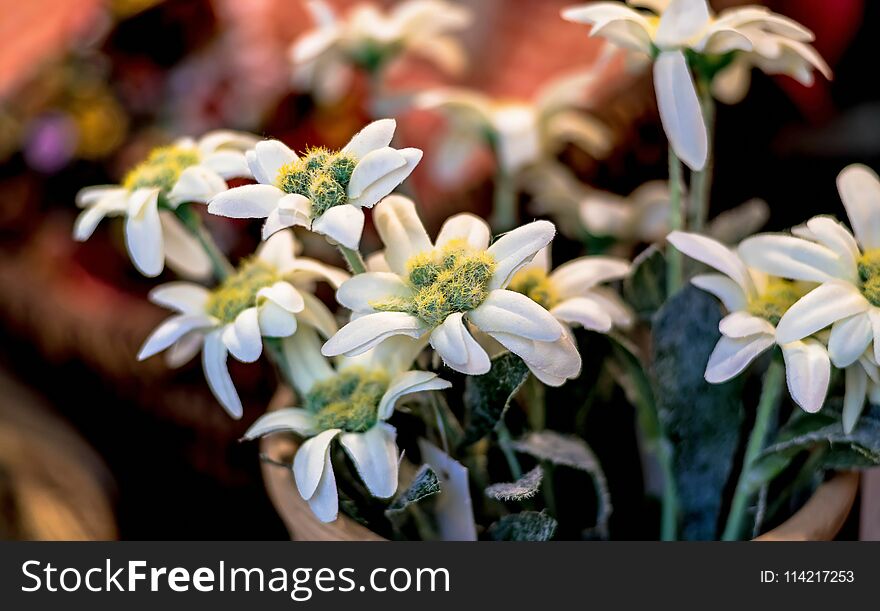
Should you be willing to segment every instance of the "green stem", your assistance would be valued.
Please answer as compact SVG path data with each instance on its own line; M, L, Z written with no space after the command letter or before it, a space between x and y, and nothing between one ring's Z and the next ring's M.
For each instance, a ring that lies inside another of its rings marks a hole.
M700 79L697 87L707 135L708 146L706 163L703 170L692 173L691 178L689 221L689 230L694 231L701 231L707 222L709 205L713 178L715 121L716 112L715 101L711 92L711 84L704 79Z
M216 244L211 235L205 227L199 214L193 210L190 204L181 204L174 211L177 217L191 234L196 238L211 261L212 269L217 280L221 281L233 273L234 268Z
M521 466L512 447L512 439L509 430L504 422L500 420L496 429L499 446L504 455L512 475L514 481L519 480L523 474Z
M742 467L726 525L722 537L726 541L738 540L743 530L743 524L748 503L752 494L752 487L749 483L749 475L752 465L762 450L781 395L785 374L785 368L781 361L774 359L765 374L754 425L748 441Z
M283 349L281 338L264 338L264 344L267 353L270 359L275 365L281 376L290 388L294 388L292 376L290 371L290 367Z
M358 250L350 249L341 245L337 245L339 250L353 274L360 274L366 272L366 267L363 258Z
M682 190L682 164L670 145L668 154L670 207L669 226L670 232L683 229ZM671 296L680 288L682 281L683 258L681 253L668 243L666 256L667 260L667 295Z
M526 383L524 390L525 390L529 422L530 426L533 431L540 431L544 429L546 425L546 410L545 387L536 377L530 376Z
M671 445L667 439L663 438L658 441L656 454L663 478L663 483L661 513L661 541L675 541L677 537L679 506L678 497L673 466L673 454Z
M513 229L517 224L518 218L516 185L513 177L502 168L496 153L496 162L498 166L496 171L493 200L493 210L490 220L490 224L496 232L504 232Z

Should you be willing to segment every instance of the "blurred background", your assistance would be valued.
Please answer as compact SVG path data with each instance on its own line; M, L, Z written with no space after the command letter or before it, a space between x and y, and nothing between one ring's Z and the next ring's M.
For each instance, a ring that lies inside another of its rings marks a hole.
M198 362L171 371L158 359L136 363L137 348L164 314L144 298L155 282L138 275L125 255L120 222L104 222L88 243L71 241L75 194L83 186L117 182L153 145L223 127L274 136L301 150L305 144L339 146L370 119L366 81L356 80L350 93L332 104L317 106L307 93L293 89L288 53L292 41L315 24L299 0L0 0L0 415L0 538L251 539L285 538L287 534L265 494L256 447L236 442L271 397L274 384L269 366L229 363L246 407L242 421L231 421L208 392ZM751 94L737 106L720 106L712 216L757 196L770 204L769 230L791 226L818 212L844 216L834 182L843 166L858 161L880 169L880 81L874 78L880 3L857 0L777 0L765 4L816 31L816 46L836 75L807 89L789 79L754 74ZM461 0L474 14L474 24L459 35L472 62L464 72L452 78L428 61L406 58L388 68L389 89L409 92L439 85L467 86L498 98L528 100L552 78L594 62L602 42L587 38L585 28L560 20L559 9L572 3L558 0ZM666 149L648 77L625 74L622 61L605 70L591 100L591 111L613 132L613 149L600 159L569 145L557 154L584 184L625 195L647 180L666 177ZM471 159L463 181L437 183L423 162L407 185L419 202L430 233L449 215L464 209L487 215L491 208L492 159ZM631 426L626 436L591 440L613 482L617 523L637 522L641 489ZM429 161L444 124L435 114L407 109L398 114L400 143L425 149ZM212 230L233 257L251 252L258 238L257 225L209 218ZM627 430L630 408L589 415L595 430ZM315 255L336 262L334 253L318 242L309 245ZM616 538L637 538L651 533L617 530ZM378 243L368 231L363 244L369 253ZM331 2L342 15L355 2ZM737 2L712 2L717 10Z

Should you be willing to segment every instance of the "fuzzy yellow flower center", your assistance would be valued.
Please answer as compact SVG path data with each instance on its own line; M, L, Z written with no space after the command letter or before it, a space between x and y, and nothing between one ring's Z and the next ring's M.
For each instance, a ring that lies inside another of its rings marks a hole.
M318 428L322 430L337 428L350 432L363 432L371 428L378 420L378 404L389 387L390 377L384 370L353 367L344 370L332 378L316 383L305 397L305 408L315 415Z
M865 252L858 260L858 271L861 284L861 292L872 305L880 307L880 249L873 249Z
M496 268L496 262L493 256L486 251L473 249L464 239L456 239L439 248L416 255L407 262L408 275L407 280L415 294L409 298L394 298L370 303L378 311L403 311L416 316L432 327L440 325L450 314L467 312L477 307L485 300L489 293L488 284Z
M157 188L161 190L162 195L167 195L175 185L184 169L200 163L199 152L195 149L176 146L166 146L154 149L145 160L128 172L123 181L123 186L132 191L141 188Z
M549 310L559 302L559 296L548 276L545 270L535 268L518 271L513 277L507 289L509 290L520 293L528 297L546 309Z
M257 295L260 289L267 287L282 279L281 273L273 266L255 257L241 263L237 271L224 280L218 287L213 290L208 300L206 310L208 314L217 318L225 323L233 322L240 312L256 305Z
M334 152L322 147L310 149L300 158L281 167L276 177L276 186L286 193L303 195L312 201L311 215L313 219L320 217L329 208L347 203L347 188L358 161L352 156L343 152Z
M807 292L800 283L782 279L772 279L759 297L750 301L748 305L748 313L763 318L769 321L775 326L790 307Z

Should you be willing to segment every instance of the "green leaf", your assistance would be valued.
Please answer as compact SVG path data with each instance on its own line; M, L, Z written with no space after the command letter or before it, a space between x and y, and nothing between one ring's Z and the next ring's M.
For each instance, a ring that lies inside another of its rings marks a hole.
M467 412L463 445L469 445L479 440L495 428L507 409L512 398L528 378L529 370L525 363L513 353L505 353L494 358L489 372L479 376L469 376L466 380L465 390L463 399Z
M690 540L711 540L715 538L724 490L729 479L738 445L743 414L740 396L742 382L738 380L718 385L708 384L703 377L708 359L719 337L718 324L721 318L720 306L714 298L692 286L687 286L670 299L656 315L653 322L653 378L659 418L673 449L673 464L683 522L680 536Z
M520 501L533 497L540 489L541 483L543 479L543 470L539 465L527 473L521 478L515 482L509 483L496 483L486 488L485 492L488 497L496 500L505 501Z
M520 513L505 516L490 526L488 532L490 538L497 541L549 541L553 536L557 527L556 520L544 512L525 511Z
M516 451L528 454L540 460L586 472L590 475L593 481L597 498L597 517L596 530L601 537L607 536L607 524L613 509L606 478L597 458L586 442L579 438L560 434L549 430L529 433L526 437L514 442L512 446Z
M666 298L666 260L664 255L657 245L651 245L634 259L630 275L625 278L623 285L623 295L626 300L643 320L648 320L661 308Z
M441 488L439 478L430 466L426 465L422 465L416 474L408 488L398 494L385 511L387 517L392 520L399 517L408 507L440 492Z

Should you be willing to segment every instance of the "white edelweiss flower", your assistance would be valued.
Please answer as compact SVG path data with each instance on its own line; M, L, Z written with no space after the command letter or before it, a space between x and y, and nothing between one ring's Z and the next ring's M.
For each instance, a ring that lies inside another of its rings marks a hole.
M421 347L415 340L400 336L388 339L357 358L342 358L335 368L320 354L320 341L313 330L306 327L284 341L284 350L291 365L291 373L303 407L291 407L268 413L255 422L245 434L245 438L252 439L276 432L293 432L308 439L298 448L292 465L298 491L321 521L330 522L336 519L338 512L338 498L330 451L331 442L337 438L354 464L360 477L371 494L379 498L390 498L397 490L399 457L395 428L386 422L391 417L399 398L414 393L448 388L452 385L431 372L408 370Z
M446 220L434 244L428 236L410 199L391 195L377 206L373 219L385 247L384 256L390 272L366 272L346 281L337 292L337 301L357 315L323 346L325 356L345 355L352 356L366 351L387 337L405 335L414 338L426 338L449 367L470 375L484 374L490 370L489 356L468 331L469 324L481 330L523 359L537 377L549 384L558 385L580 373L580 357L570 345L563 326L545 309L525 296L505 289L512 277L552 240L556 229L548 221L536 221L509 232L490 245L490 229L484 221L470 214L460 214Z
M582 199L579 205L580 220L590 234L601 237L610 236L622 241L652 243L662 240L668 232L668 224L670 200L668 182L664 181L651 181L640 186L627 197L601 191L594 191Z
M449 132L440 143L432 170L437 181L442 183L459 176L476 151L484 144L488 133L497 154L497 162L506 174L515 175L524 168L555 156L566 143L573 143L595 157L604 158L613 146L611 130L601 121L585 111L591 101L589 96L610 56L606 54L588 69L554 79L542 87L532 101L497 100L476 91L452 88L429 91L418 96L415 101L417 107L442 111L451 121Z
M813 34L801 25L766 8L753 6L732 8L714 16L706 0L630 1L634 9L621 2L595 2L565 9L562 14L566 20L592 25L590 36L602 36L620 46L653 57L654 82L661 118L665 131L676 154L693 170L701 170L705 165L708 149L707 134L694 81L688 63L686 50L710 57L719 57L731 52L749 52L760 60L753 60L754 65L771 67L782 71L796 64L790 54L798 55L810 65L817 65L811 48L804 44L813 40Z
M458 41L448 34L466 28L471 23L471 13L465 7L441 0L410 0L395 5L391 11L385 13L372 4L357 4L344 18L339 19L328 4L322 1L311 1L306 5L315 20L316 28L307 32L295 41L290 50L290 58L294 68L294 83L298 88L310 90L319 101L329 104L337 101L350 89L354 67L373 72L403 53L416 54L432 62L442 69L454 74L460 73L466 65L466 54Z
M243 152L255 144L257 138L249 134L223 130L208 133L197 141L183 137L171 145L154 149L146 159L128 172L121 185L106 185L86 187L77 194L76 204L84 209L75 222L73 236L78 242L87 240L104 217L125 216L125 242L133 264L145 276L154 277L162 272L166 258L169 265L184 276L200 279L207 277L211 271L211 263L195 238L191 236L173 211L182 203L204 203L218 193L227 189L226 178L251 177Z
M741 254L749 265L781 277L819 283L817 287L794 304L782 318L777 328L777 335L781 341L794 341L831 327L828 349L835 366L843 368L855 362L873 342L875 362L880 354L880 182L873 171L863 165L852 165L843 170L838 178L838 189L856 236L833 218L822 216L814 217L803 226L794 229L795 236L776 234L759 235L744 241L740 248Z
M808 289L797 283L771 276L747 266L737 253L719 242L701 235L676 231L668 235L668 241L683 253L723 273L696 275L690 282L697 287L716 296L729 312L718 324L722 335L709 359L704 378L712 384L725 382L739 375L756 358L775 345L780 346L785 363L787 384L793 400L807 412L816 412L823 406L830 381L831 363L825 345L814 339L782 340L776 324L785 313Z
M213 290L188 282L173 282L156 287L150 294L150 301L177 312L157 327L144 343L138 355L138 360L143 360L167 349L166 360L171 367L185 365L201 348L205 375L213 394L232 417L241 418L242 405L226 366L227 353L243 362L255 362L262 354L262 338L286 337L294 333L301 322L312 326L328 337L336 331L335 318L323 303L309 291L315 279L325 280L336 288L348 277L347 273L314 260L294 256L295 242L291 231L283 231L261 245L255 256L242 262L236 271Z
M629 307L612 289L598 285L606 282L621 279L629 273L632 264L623 259L605 256L587 256L569 261L551 272L549 247L544 247L533 260L514 275L507 289L525 295L546 309L565 327L579 325L589 330L604 333L610 332L615 327L628 330L634 322L634 314Z
M363 207L370 208L407 178L421 159L422 151L416 148L394 149L390 145L397 123L390 118L372 122L355 135L343 149L334 152L323 148L310 149L302 158L278 140L260 141L247 154L247 161L258 184L242 186L220 193L209 202L209 213L236 218L267 218L262 231L263 239L282 229L296 225L304 226L350 249L358 248L364 224Z

